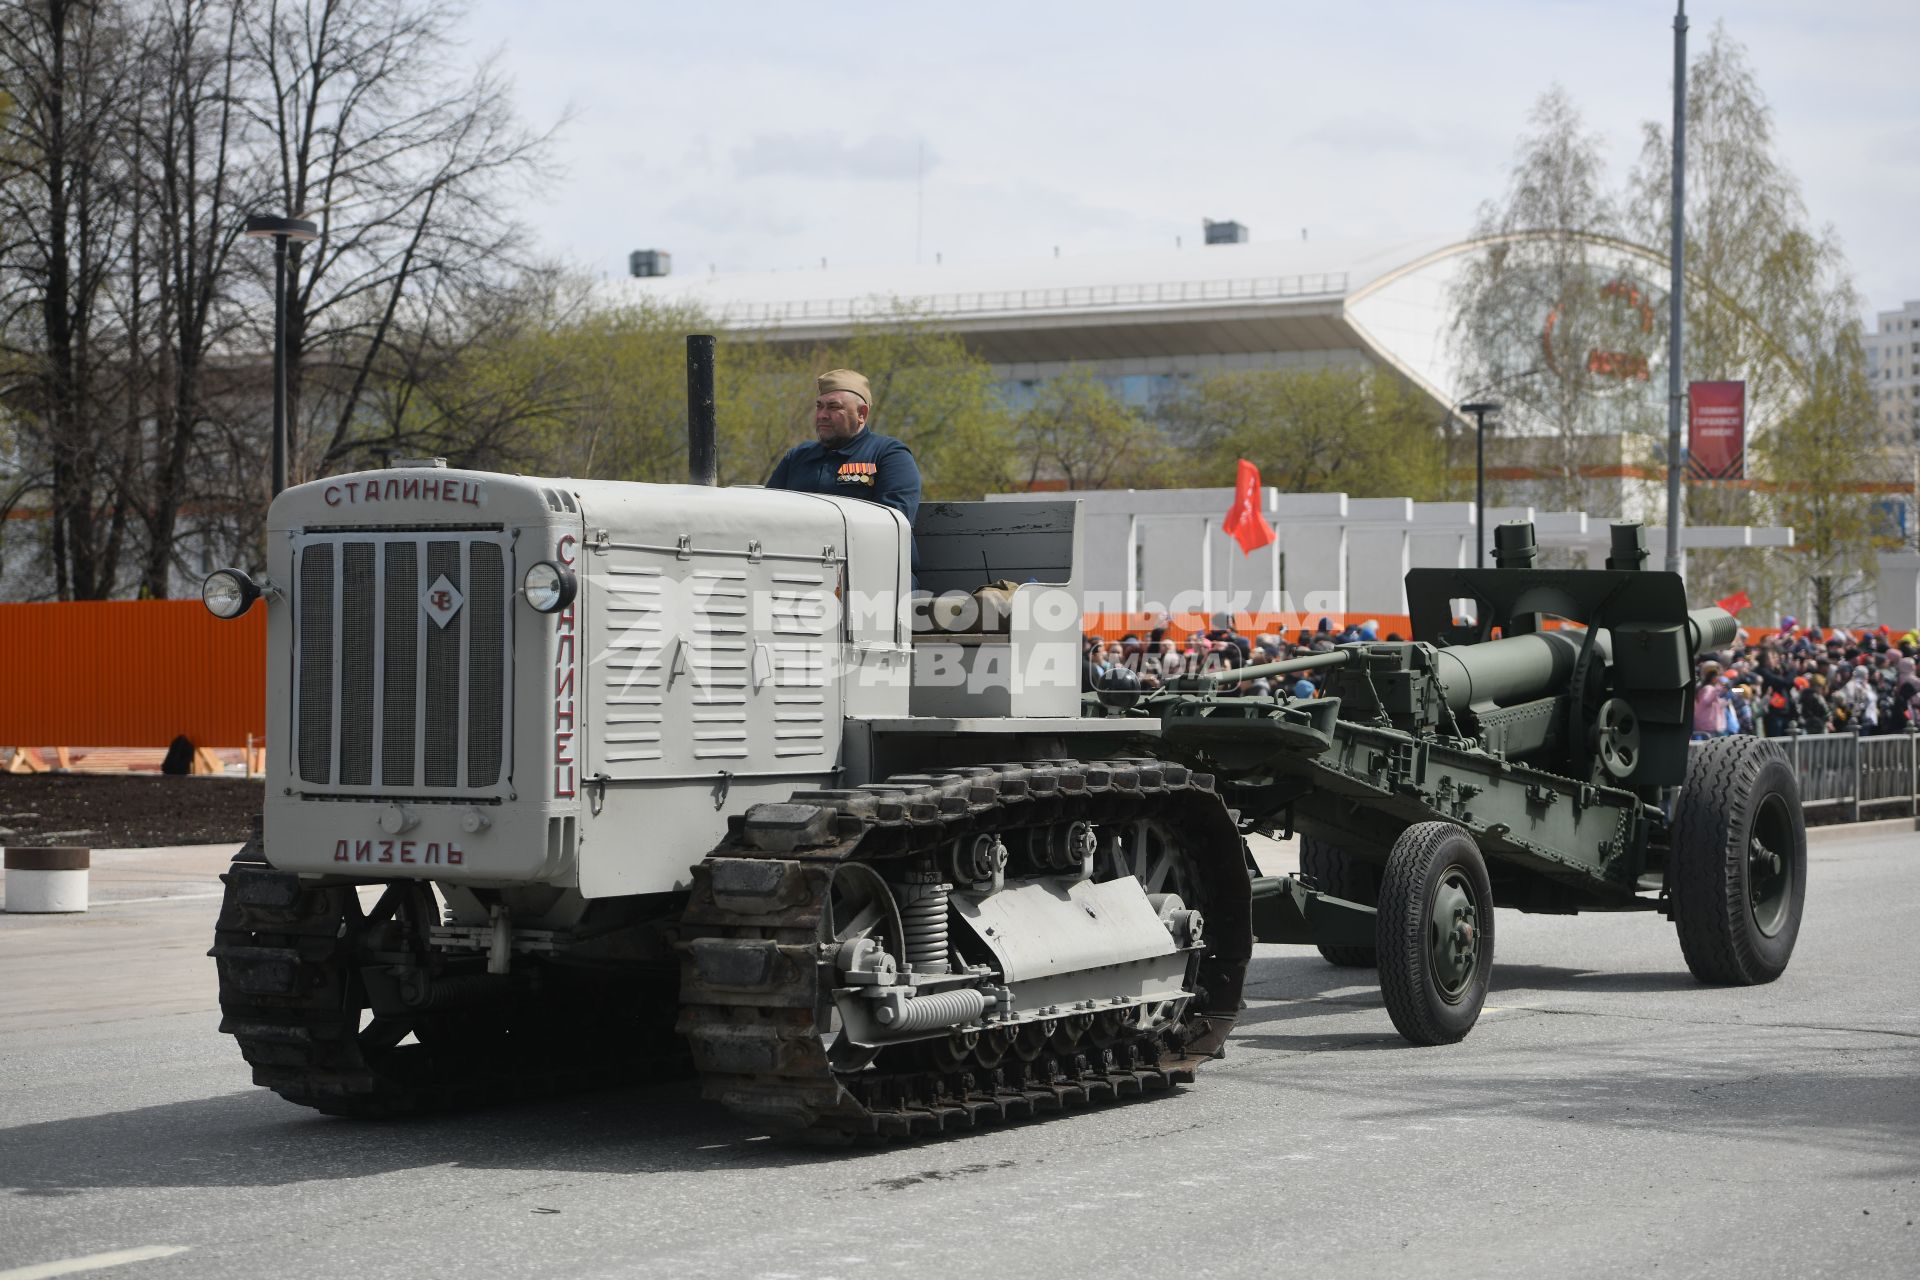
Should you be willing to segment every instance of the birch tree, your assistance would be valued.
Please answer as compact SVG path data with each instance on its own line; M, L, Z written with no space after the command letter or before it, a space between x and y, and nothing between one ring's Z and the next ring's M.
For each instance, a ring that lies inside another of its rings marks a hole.
M1687 379L1747 381L1749 483L1686 485L1687 519L1692 524L1778 521L1795 528L1797 553L1762 560L1744 552L1690 552L1689 577L1702 599L1745 589L1759 602L1831 625L1869 588L1871 484L1888 466L1888 447L1865 376L1859 302L1833 231L1813 228L1796 181L1777 154L1772 113L1743 48L1717 23L1688 76L1685 234L1687 281L1684 359ZM1671 226L1671 143L1664 125L1648 122L1628 195L1630 234L1645 243L1667 245Z

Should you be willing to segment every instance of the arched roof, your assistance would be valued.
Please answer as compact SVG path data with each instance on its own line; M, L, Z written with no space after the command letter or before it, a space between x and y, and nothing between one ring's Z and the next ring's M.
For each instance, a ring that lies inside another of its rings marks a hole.
M699 305L721 329L776 342L809 343L844 339L858 326L909 316L951 329L991 364L1216 355L1352 351L1394 370L1447 406L1461 393L1449 347L1449 292L1469 256L1501 244L1557 238L1598 248L1646 278L1665 280L1665 255L1619 238L1583 232L1526 231L1470 238L1298 240L962 264L815 269L611 280L602 288L602 300L616 305L644 300Z

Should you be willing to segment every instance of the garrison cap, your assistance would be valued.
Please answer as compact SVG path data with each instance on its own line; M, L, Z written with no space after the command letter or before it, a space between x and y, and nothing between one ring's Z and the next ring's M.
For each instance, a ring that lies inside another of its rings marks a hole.
M817 379L817 394L823 395L835 391L844 391L856 395L865 403L871 404L870 384L864 375L849 369L834 369L819 375Z

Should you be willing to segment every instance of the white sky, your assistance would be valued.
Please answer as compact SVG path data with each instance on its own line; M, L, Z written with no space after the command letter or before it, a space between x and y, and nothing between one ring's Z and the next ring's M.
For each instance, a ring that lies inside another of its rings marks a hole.
M1481 200L1498 196L1533 100L1556 80L1570 92L1621 178L1638 155L1642 120L1669 120L1673 0L1488 0L1162 3L969 0L968 4L474 0L466 30L475 56L498 49L523 117L544 127L571 110L555 155L565 174L523 211L546 251L600 273L624 276L628 250L657 247L673 254L675 274L900 264L979 261L1198 245L1203 217L1239 219L1258 243L1282 238L1419 237L1465 233ZM1813 221L1837 231L1869 310L1920 298L1920 4L1912 0L1720 0L1689 5L1691 57L1719 19L1744 46L1775 114L1777 151L1800 180Z

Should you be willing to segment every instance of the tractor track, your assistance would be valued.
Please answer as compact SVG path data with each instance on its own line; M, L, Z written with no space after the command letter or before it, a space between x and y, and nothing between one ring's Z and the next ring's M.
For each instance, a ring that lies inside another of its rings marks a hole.
M329 1114L374 1120L531 1099L688 1075L684 1049L666 1030L662 1013L656 1035L641 1034L639 1025L565 1017L592 1012L566 993L540 993L510 1007L518 1022L502 1017L502 1009L425 1011L404 1019L374 1019L363 1027L360 969L372 958L407 945L404 926L389 927L392 916L432 902L424 882L392 882L374 912L364 912L352 885L315 886L271 868L250 844L221 878L227 884L211 954L218 966L222 1032L235 1036L255 1081L289 1101Z
M407 915L434 910L423 882L390 882L370 912L350 884L314 884L272 868L251 843L222 877L226 887L212 950L220 974L221 1031L234 1036L258 1083L289 1101L329 1114L377 1120L680 1078L697 1071L706 1094L742 1118L816 1141L890 1140L963 1130L1170 1090L1220 1051L1238 1011L1251 942L1240 837L1209 776L1155 761L1042 762L898 777L857 790L798 792L785 809L803 808L821 842L794 849L747 819L693 873L693 889L678 930L682 959L677 1026L660 1014L594 1041L584 1028L605 1010L536 990L518 1004L367 1019L363 971L386 962L434 964L410 939L424 934ZM836 863L912 856L964 835L1070 821L1112 824L1152 817L1178 828L1210 922L1197 995L1176 1024L1148 1033L952 1071L922 1064L907 1045L885 1051L873 1069L841 1075L828 1062L820 1030L831 1003L832 963L821 956L816 934ZM713 869L725 861L754 861L773 873L757 901L713 892Z
M1251 945L1247 876L1238 829L1205 775L1156 760L1054 761L974 767L936 774L898 776L859 789L800 791L766 817L751 812L695 871L692 897L682 918L681 1034L686 1037L706 1095L743 1118L824 1142L881 1141L971 1129L1169 1089L1191 1081L1198 1066L1219 1053L1236 1017ZM1156 1032L989 1062L977 1059L943 1067L914 1063L911 1044L884 1051L872 1069L837 1072L823 1040L835 978L832 955L819 936L837 863L877 862L931 852L955 838L1071 821L1104 824L1158 818L1180 833L1210 927L1197 990L1179 1022ZM715 869L743 860L762 864L756 869L733 868L716 887Z

